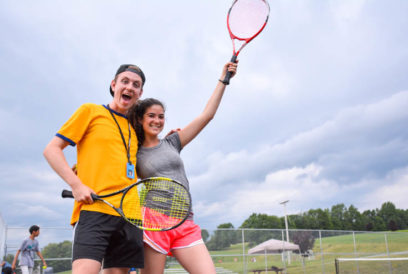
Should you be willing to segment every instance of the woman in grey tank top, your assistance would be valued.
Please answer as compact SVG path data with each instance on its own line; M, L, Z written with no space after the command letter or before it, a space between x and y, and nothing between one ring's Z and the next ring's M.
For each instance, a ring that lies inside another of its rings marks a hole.
M143 179L149 177L167 177L178 181L183 184L189 189L189 185L184 168L183 162L179 155L182 148L195 138L214 116L222 99L226 86L223 81L219 80L203 112L185 127L176 131L162 139L158 137L164 127L165 119L165 110L163 104L158 100L151 98L139 101L129 112L128 117L135 130L138 137L139 145L136 168L138 176ZM193 220L192 212L187 221L180 226L170 231L158 232L144 231L145 253L145 267L141 270L141 274L158 273L163 273L167 255L175 256L179 263L190 273L196 274L203 273L207 274L216 273L215 268L209 253L201 237L201 229ZM224 79L228 71L235 75L237 68L237 63L228 62L224 65L220 79Z

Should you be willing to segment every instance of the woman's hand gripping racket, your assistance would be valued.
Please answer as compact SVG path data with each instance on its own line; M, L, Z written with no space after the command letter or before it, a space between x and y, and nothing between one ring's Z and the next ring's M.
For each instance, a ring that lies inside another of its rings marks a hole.
M187 189L180 183L171 179L162 177L152 177L137 182L121 190L108 194L99 196L92 193L93 201L101 201L111 207L123 217L127 221L142 230L157 231L166 231L177 227L183 223L189 215L191 210L191 197ZM111 197L115 195L122 195L120 207L116 207L103 198ZM68 190L62 190L62 198L74 198L72 192Z
M268 20L270 8L266 0L235 0L229 10L227 18L227 25L233 46L233 55L230 62L235 62L240 51L264 29ZM224 84L228 85L231 77L232 73L228 72L223 81ZM242 45L236 51L235 40L241 41Z

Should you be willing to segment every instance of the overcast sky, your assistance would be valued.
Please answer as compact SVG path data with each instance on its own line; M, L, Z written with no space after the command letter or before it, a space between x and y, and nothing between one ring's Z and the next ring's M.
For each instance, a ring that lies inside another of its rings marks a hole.
M384 201L391 201L399 208L408 209L408 15L408 1L404 0L274 0L270 0L271 12L267 28L241 52L238 75L231 81L216 117L204 131L182 151L194 201L195 221L204 228L211 229L222 223L230 222L237 228L252 212L283 216L282 201L289 200L287 214L296 214L314 208L328 208L339 203L356 206L360 210L379 208ZM231 58L232 46L226 27L226 15L231 2L222 0L138 1L77 0L22 1L0 0L0 77L1 81L0 106L0 212L9 226L27 227L35 223L43 227L68 227L73 201L60 199L60 191L67 186L49 167L42 155L43 149L71 114L83 103L108 104L111 99L108 87L118 66L124 63L138 64L147 76L143 97L155 97L164 101L167 107L165 132L185 125L200 113L217 82L223 65ZM70 165L75 163L75 148L69 147L65 150Z

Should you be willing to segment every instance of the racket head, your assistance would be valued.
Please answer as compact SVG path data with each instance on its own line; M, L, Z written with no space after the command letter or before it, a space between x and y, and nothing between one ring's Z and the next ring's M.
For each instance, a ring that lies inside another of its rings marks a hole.
M230 36L232 40L237 39L245 42L238 51L235 52L235 45L234 48L234 55L238 55L243 46L248 43L258 35L265 27L269 18L270 7L266 0L235 0L232 5L228 12L227 21L227 25Z
M140 181L126 190L123 195L121 200L120 207L123 217L129 222L142 230L157 231L165 231L173 229L182 224L188 217L191 211L191 197L189 192L184 185L172 179L161 177L152 177Z

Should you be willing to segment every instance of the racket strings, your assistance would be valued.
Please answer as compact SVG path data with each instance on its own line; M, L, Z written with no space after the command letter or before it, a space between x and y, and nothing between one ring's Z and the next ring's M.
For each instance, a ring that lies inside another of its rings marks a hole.
M124 216L126 217L128 221L140 227L151 230L164 230L175 226L184 221L190 213L190 207L191 203L189 194L183 186L168 180L156 180L147 181L137 186L131 189L124 195L122 207ZM134 201L134 197L127 199L128 195L134 196L132 192L137 192L139 197Z
M122 198L121 205L121 209L124 216L129 222L138 226L141 225L142 221L142 211L141 204L143 197L143 195L139 195L137 188L138 187L132 187L125 192Z
M228 24L231 31L237 38L246 39L250 38L258 33L262 28L265 24L268 18L269 12L269 6L265 1L261 0L240 0L235 2L231 9L229 13L228 20Z

